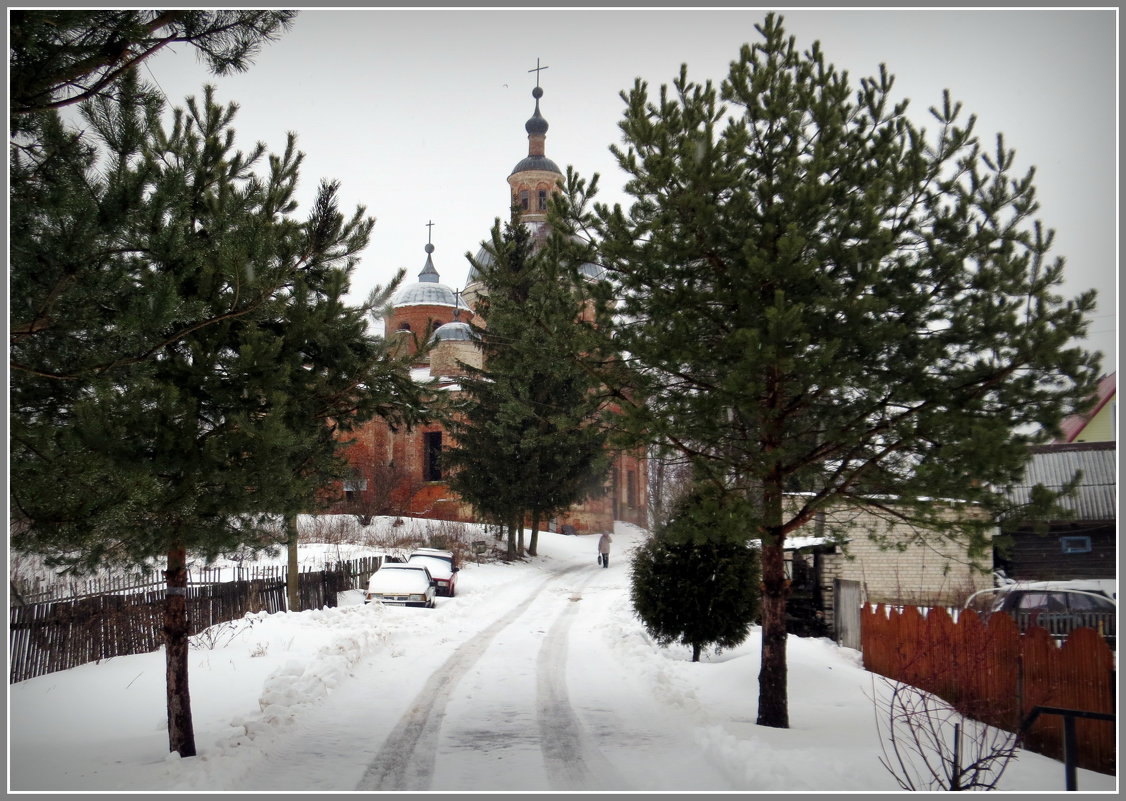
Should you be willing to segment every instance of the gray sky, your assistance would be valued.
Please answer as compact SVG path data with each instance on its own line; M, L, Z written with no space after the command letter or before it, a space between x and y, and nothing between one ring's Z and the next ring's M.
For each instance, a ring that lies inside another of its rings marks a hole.
M429 221L433 221L434 261L444 283L460 288L467 275L466 251L476 252L495 219L508 213L507 175L528 150L524 124L532 112L537 58L543 66L541 112L550 124L545 152L565 171L570 164L583 176L601 173L602 201L624 200L621 174L607 148L618 140L623 107L619 94L641 76L655 90L673 80L684 62L694 80L722 80L743 43L754 43L767 9L637 10L416 10L354 9L302 11L290 33L264 48L247 74L211 78L187 48L147 62L150 73L175 106L213 81L219 100L241 106L234 124L242 150L260 140L281 153L287 131L295 131L304 153L301 198L308 201L321 179L339 179L346 212L361 204L377 219L372 241L352 282L357 299L404 267L411 282L424 263ZM1035 165L1041 221L1057 232L1053 252L1067 259L1066 297L1092 287L1100 293L1089 340L1104 353L1104 370L1116 369L1117 272L1117 10L783 10L786 29L803 49L819 39L827 61L848 72L855 86L885 63L895 77L894 98L910 98L912 115L931 129L927 107L940 104L944 87L978 119L976 132L990 150L998 131L1016 152L1018 174Z

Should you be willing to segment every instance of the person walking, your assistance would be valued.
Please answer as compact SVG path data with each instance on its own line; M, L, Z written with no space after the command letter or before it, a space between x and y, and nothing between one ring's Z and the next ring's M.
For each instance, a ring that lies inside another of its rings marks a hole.
M599 561L603 568L608 568L609 555L610 551L610 546L612 539L609 533L603 532L599 540L598 545Z

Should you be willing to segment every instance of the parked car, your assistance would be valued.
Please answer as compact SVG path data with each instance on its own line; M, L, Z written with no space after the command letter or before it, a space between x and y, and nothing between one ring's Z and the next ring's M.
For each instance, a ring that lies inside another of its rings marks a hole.
M365 596L365 603L378 602L388 605L398 605L433 608L435 604L436 587L437 583L425 565L417 563L385 563L371 576Z
M987 615L1000 612L1012 616L1022 632L1033 626L1044 628L1055 638L1062 639L1077 628L1088 627L1100 632L1113 647L1116 637L1116 582L1112 580L1069 580L1063 581L1017 582L978 592L967 599L966 608L973 608Z
M457 574L459 570L454 553L450 551L431 548L419 548L411 552L407 560L407 564L421 564L426 566L435 580L437 595L453 597L456 591Z

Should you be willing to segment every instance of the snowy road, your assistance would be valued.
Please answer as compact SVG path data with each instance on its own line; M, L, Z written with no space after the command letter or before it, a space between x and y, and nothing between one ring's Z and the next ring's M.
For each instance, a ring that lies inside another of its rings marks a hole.
M440 789L470 789L465 782L478 766L487 766L490 781L497 761L543 762L550 789L589 789L591 772L586 763L600 760L600 754L591 751L568 700L565 671L567 636L582 597L566 580L581 569L574 565L545 580L519 604L460 647L434 673L394 730L358 785L358 790L428 790L443 785ZM456 703L448 725L443 725L455 691L463 685L475 696L474 687L513 680L512 698L524 699L525 693L515 684L525 678L542 620L556 620L540 644L535 662L535 707L520 702L508 708L484 710L475 704L461 710ZM569 594L562 606L555 591L565 585ZM521 764L517 772L526 778L530 765ZM512 724L501 731L495 724L499 720ZM603 758L598 767L609 769ZM482 727L482 720L494 725Z
M897 792L897 782L879 761L885 747L875 724L873 697L882 687L862 668L859 654L822 639L792 638L787 642L791 729L769 729L755 725L759 637L757 630L741 645L692 664L687 648L657 648L634 617L629 600L629 551L644 535L628 528L615 534L615 559L609 570L595 567L593 538L545 534L540 556L519 563L465 564L456 598L442 598L435 610L364 606L357 591L344 594L339 607L294 613L256 614L220 627L190 654L198 756L184 759L168 755L164 710L164 660L161 652L118 657L10 685L9 784L18 792L347 792L363 789L485 792L616 790L648 792ZM1063 789L1063 768L1057 761L1023 751L1004 773L1002 791L1039 792ZM1082 791L1113 791L1117 777L1079 771Z
M358 783L358 790L634 790L638 782L651 783L653 738L620 719L608 720L598 695L605 692L621 692L621 684L628 680L628 666L599 667L604 680L577 691L573 702L568 667L579 661L582 675L590 675L591 660L606 661L608 657L591 648L588 638L571 636L588 619L602 619L605 614L593 608L584 616L584 606L598 605L599 591L584 592L602 572L596 566L569 566L548 577L514 607L460 647L430 677ZM632 744L641 744L645 759L644 774L624 775L605 754L611 750L617 757ZM686 745L673 731L668 748L684 758Z
M355 668L352 678L301 719L300 732L276 742L238 783L249 790L309 787L308 742L317 742L317 789L376 791L494 790L557 791L666 789L686 785L684 777L691 776L693 789L732 789L720 771L704 770L717 784L699 788L700 767L708 761L691 739L692 725L676 726L675 711L655 709L653 695L637 691L627 660L613 647L615 636L606 605L619 603L626 569L604 570L591 563L554 565L535 585L523 581L510 588L492 588L507 601L474 599L470 587L471 570L463 572L464 589L455 599L441 599L434 613L418 610L385 609L384 615L413 615L424 628L445 625L470 634L430 657L428 673L394 678L395 659L375 658ZM389 696L386 688L404 685L418 687L409 697ZM391 649L407 649L414 646L409 640ZM432 634L417 642L434 642Z

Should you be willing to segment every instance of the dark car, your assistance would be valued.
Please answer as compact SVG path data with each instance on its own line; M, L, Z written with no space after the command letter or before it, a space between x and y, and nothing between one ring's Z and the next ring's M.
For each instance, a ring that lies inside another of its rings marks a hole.
M1116 585L1114 581L1094 580L1019 582L976 593L967 600L966 607L984 611L986 615L999 612L1012 616L1022 633L1034 626L1045 628L1055 639L1064 639L1073 630L1084 627L1095 629L1113 646L1116 638Z

